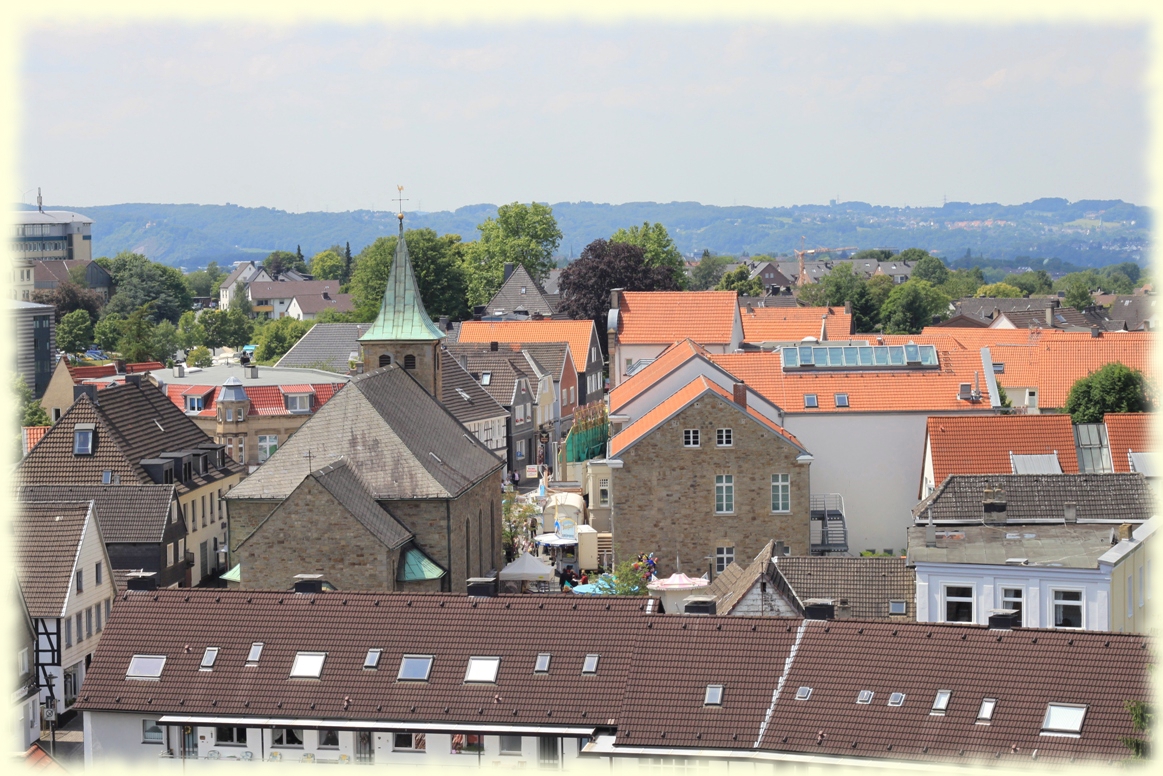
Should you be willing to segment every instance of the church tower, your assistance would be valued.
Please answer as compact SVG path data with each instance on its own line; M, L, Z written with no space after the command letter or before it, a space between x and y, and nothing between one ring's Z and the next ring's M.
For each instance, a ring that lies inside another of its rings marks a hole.
M441 397L440 341L446 336L432 320L425 310L416 282L403 231L403 212L398 213L400 234L380 310L373 324L360 338L365 368L370 370L394 364L409 371L425 389L439 401Z

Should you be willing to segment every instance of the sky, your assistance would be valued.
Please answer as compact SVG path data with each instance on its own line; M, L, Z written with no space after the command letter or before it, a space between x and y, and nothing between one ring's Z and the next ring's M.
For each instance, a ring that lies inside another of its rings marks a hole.
M848 199L893 206L933 206L948 201L1019 203L1046 196L1146 203L1148 30L1145 26L1083 25L974 26L925 24L874 27L776 23L701 23L394 25L102 24L27 28L20 57L19 191L9 196L31 203L42 186L46 204L88 206L131 202L233 204L293 211L393 209L397 183L405 186L405 209L435 211L479 203L685 201L770 207Z

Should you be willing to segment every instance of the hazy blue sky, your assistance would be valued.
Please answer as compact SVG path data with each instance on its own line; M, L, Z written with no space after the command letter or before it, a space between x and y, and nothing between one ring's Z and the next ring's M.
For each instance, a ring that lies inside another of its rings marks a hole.
M302 27L85 25L28 31L23 56L20 190L43 186L47 202L80 206L129 202L231 203L294 210L390 209L397 182L405 185L409 209L439 210L485 201L693 201L768 206L847 199L892 205L932 205L951 200L1017 203L1044 196L1145 200L1147 120L1144 79L1149 44L1145 28L905 26L874 28L761 24L699 26L644 23L619 26L306 26Z

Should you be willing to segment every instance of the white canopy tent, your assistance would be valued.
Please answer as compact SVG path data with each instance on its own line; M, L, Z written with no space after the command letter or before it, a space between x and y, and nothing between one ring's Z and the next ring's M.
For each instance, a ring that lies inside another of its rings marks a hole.
M527 552L503 568L499 573L499 579L505 581L552 581L555 577L554 569Z

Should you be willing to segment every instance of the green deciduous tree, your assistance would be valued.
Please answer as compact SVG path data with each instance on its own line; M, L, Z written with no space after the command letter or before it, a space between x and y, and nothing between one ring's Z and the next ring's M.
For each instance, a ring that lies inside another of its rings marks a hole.
M1154 714L1153 707L1145 702L1134 700L1125 700L1124 707L1131 716L1133 729L1137 735L1131 736L1120 736L1118 740L1132 752L1132 758L1138 760L1148 759L1150 753Z
M617 595L628 595L635 596L648 594L647 584L649 580L648 572L637 561L623 561L616 564L613 573L613 593Z
M89 315L91 320L96 320L101 312L103 301L100 293L81 287L70 281L61 281L54 290L42 289L33 292L31 301L54 306L56 322L60 322L64 316L77 310L85 310Z
M127 316L138 310L144 305L150 305L151 323L166 320L176 323L184 311L190 310L192 298L184 276L176 268L149 261L144 255L122 252L112 259L110 270L117 290L106 306L106 312L114 312Z
M874 275L867 280L865 285L868 295L868 305L871 310L875 310L875 325L881 325L881 311L890 294L897 286L891 277L887 275Z
M213 357L209 349L203 346L195 346L187 351L186 363L190 366L202 368L208 368L213 366Z
M171 321L163 320L154 327L152 334L153 360L165 363L173 359L180 347L177 327Z
M915 264L932 255L924 249L912 247L914 248L908 248L893 256L892 259L899 261L906 261Z
M310 273L318 280L342 280L345 264L343 256L331 250L326 250L313 256L310 263Z
M975 267L967 270L955 270L949 271L947 278L941 286L942 291L951 299L958 299L974 296L979 288L984 284L984 276L980 267Z
M300 251L293 253L287 251L275 250L263 260L262 265L272 277L293 270L307 275L308 269Z
M205 328L198 319L195 311L188 311L181 316L179 321L177 331L179 347L186 351L205 344L206 335Z
M155 327L151 320L153 312L149 305L143 305L131 313L121 325L122 334L117 350L126 362L141 362L153 360L155 344L153 337L153 331Z
M1064 284L1065 296L1064 301L1065 305L1081 311L1094 304L1090 289L1091 287L1088 283L1085 278L1077 277Z
M940 290L925 280L910 280L902 284L896 285L889 294L880 311L881 322L885 333L914 334L932 323L934 317L943 318L947 316L950 299Z
M834 265L833 270L818 281L801 288L799 294L800 301L810 306L842 306L848 303L852 303L853 324L857 332L871 332L879 319L879 307L873 304L868 289L868 283L854 269L853 262L839 262ZM891 278L887 278L891 286Z
M1053 288L1053 281L1048 272L1044 270L1028 271L1019 274L1011 273L1004 276L1001 282L1021 289L1025 295L1032 296L1049 294Z
M925 280L936 286L942 285L948 278L949 270L939 258L926 253L917 260L910 277L919 280Z
M1004 282L999 282L981 286L974 295L979 298L1021 298L1025 295L1022 289Z
M13 375L11 382L13 390L18 400L18 415L21 426L41 426L50 425L51 421L41 405L40 401L36 399L32 387L19 375Z
M1075 424L1102 422L1106 413L1144 412L1152 411L1154 402L1154 392L1142 373L1117 362L1111 362L1091 374L1076 381L1069 392L1064 408Z
M232 308L228 310L207 310L198 318L205 331L205 345L210 348L226 347L239 348L249 343L252 332L252 322L242 311Z
M542 282L556 265L553 258L562 236L549 206L538 203L524 204L515 202L500 207L496 218L490 218L478 225L480 239L465 246L464 261L469 305L484 305L493 297L503 282L504 263L521 263L534 279Z
M104 316L94 327L94 340L100 349L107 352L116 350L122 337L122 327L125 319L121 314L111 313Z
M188 287L192 296L197 297L212 297L217 296L220 284L228 274L220 269L217 262L211 261L205 269L192 272L185 276Z
M94 342L94 335L92 323L88 312L82 309L78 309L65 315L61 320L57 328L56 337L57 344L60 349L69 353L82 353Z
M641 227L635 226L619 229L609 238L609 242L617 242L626 243L643 247L646 264L652 267L666 267L670 269L676 285L679 289L686 289L688 281L685 271L685 263L683 257L664 226L660 223L644 222Z
M728 266L732 261L731 257L713 255L705 249L697 265L692 269L690 284L691 290L701 291L715 288Z
M336 323L363 322L363 319L359 319L354 312L342 312L333 307L328 307L316 314L314 321L317 323Z
M260 361L268 361L280 358L311 328L312 323L287 316L273 321L263 327L257 338L255 358Z
M405 238L417 285L426 310L431 317L446 315L453 319L467 317L466 284L462 254L464 247L458 235L450 234L439 236L432 229L416 229L405 232ZM373 320L379 310L395 254L398 236L381 237L363 250L356 259L350 287L356 309L355 319L363 321Z
M750 278L750 269L744 265L732 271L725 273L721 278L715 289L722 291L736 291L739 295L754 296L763 296L764 290L762 280L758 277Z

